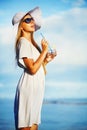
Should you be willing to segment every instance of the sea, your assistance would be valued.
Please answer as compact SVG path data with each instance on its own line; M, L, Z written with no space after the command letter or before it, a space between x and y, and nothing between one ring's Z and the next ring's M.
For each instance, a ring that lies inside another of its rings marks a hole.
M49 99L45 99L43 105L42 109L41 124L39 126L39 130L87 130L87 99ZM12 99L0 99L0 130L15 130L14 119L14 111L13 113L14 100Z

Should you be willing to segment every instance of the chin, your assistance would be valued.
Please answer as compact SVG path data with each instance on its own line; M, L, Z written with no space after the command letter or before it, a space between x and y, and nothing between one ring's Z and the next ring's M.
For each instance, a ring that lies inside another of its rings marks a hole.
M29 32L31 32L32 33L36 31L34 30L33 30Z
M30 30L27 32L31 33L35 32L35 30Z
M35 28L33 29L31 29L30 32L35 32Z

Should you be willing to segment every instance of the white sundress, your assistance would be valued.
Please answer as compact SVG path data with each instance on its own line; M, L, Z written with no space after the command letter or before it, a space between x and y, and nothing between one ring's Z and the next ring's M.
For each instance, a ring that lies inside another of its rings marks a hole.
M31 58L35 60L34 61L38 58L40 54L39 52L26 38L22 37L21 37L19 41L18 57L18 61L21 66L23 67L24 71L19 81L16 92L14 107L15 123L16 128L26 127L30 127L34 124L38 124L37 125L41 122L41 109L43 100L44 92L45 80L45 76L43 68L43 66L40 67L36 74L32 75L26 70L26 67L23 61L23 57Z

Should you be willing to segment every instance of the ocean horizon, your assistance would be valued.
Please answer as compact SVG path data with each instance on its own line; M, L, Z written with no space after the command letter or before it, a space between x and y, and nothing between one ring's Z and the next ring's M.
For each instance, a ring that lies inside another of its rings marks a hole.
M87 98L83 99L44 99L44 101L42 109L41 124L39 126L39 130L87 130ZM0 99L0 130L4 130L2 129L9 130L15 130L14 119L14 114L13 110L14 104L14 100L12 99Z

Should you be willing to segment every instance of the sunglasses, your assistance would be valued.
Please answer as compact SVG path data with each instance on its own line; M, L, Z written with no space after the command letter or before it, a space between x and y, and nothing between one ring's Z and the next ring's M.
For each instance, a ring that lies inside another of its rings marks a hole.
M31 21L35 19L32 18L27 18L22 21L26 23L27 23L27 24L31 22Z

